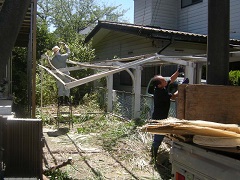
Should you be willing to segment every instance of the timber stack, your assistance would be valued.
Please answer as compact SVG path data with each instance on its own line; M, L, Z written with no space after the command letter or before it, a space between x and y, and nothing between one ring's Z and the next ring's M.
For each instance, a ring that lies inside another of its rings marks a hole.
M240 99L235 97L240 97L240 87L232 86L208 85L179 85L179 96L177 100L177 118L170 118L163 120L150 120L146 125L141 128L142 131L154 134L163 134L175 140L191 143L211 149L235 153L240 153L240 115L239 111L240 107Z

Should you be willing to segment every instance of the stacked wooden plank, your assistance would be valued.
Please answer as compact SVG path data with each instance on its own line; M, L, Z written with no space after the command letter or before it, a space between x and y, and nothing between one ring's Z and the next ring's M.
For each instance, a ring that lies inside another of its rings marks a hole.
M200 135L205 136L224 137L236 137L240 138L240 128L238 125L234 124L225 124L219 123L200 120L181 120L174 118L168 118L168 119L156 121L151 121L153 122L143 127L142 130L156 134L169 134L190 135Z
M151 121L140 129L144 132L149 132L155 134L162 134L166 135L173 134L179 136L192 136L192 139L194 143L207 146L218 147L236 147L240 146L240 127L236 124L226 124L206 121L200 120L181 120L174 118L167 118L169 119L162 120L156 121L158 120L152 121Z
M142 131L149 132L155 134L167 134L172 137L187 137L191 137L191 142L201 145L209 147L226 149L230 147L232 151L240 153L240 115L239 111L240 107L240 87L232 86L208 85L180 85L178 90L179 92L179 96L177 102L177 118L170 118L163 120L149 122L148 124L142 127Z

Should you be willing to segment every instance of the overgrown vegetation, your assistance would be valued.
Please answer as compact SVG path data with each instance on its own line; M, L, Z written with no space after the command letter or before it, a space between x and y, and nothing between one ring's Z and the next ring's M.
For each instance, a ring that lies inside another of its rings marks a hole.
M235 70L237 71L230 71L229 74L229 80L230 84L236 86L240 86L240 71L238 70L239 71Z
M106 112L100 108L99 103L99 93L93 93L91 94L86 94L83 99L81 105L75 107L75 111L76 109L80 115L74 117L74 128L76 128L76 133L86 135L93 134L97 134L97 136L91 140L98 144L106 151L113 155L118 155L121 160L133 163L137 163L136 159L139 153L143 152L133 150L139 147L135 143L143 143L142 141L143 136L138 133L137 127L142 126L144 122L138 119L137 120L125 121L120 118ZM45 175L51 176L51 179L58 176L61 178L70 178L65 172L57 171ZM52 113L47 113L48 110L51 110L52 107L45 109L42 115L43 121L46 123L50 122L51 117ZM126 143L133 149L128 151L124 150L125 148L122 149L122 145L124 148ZM147 147L143 149L147 155L149 150L148 147L151 145L147 144ZM121 156L119 156L120 152Z
M122 18L124 13L128 10L121 9L121 5L117 6L109 6L106 4L102 4L93 0L73 1L63 0L62 2L51 0L46 1L40 0L36 3L38 4L37 21L37 64L41 64L47 67L50 67L47 60L42 58L45 53L51 58L52 55L51 50L53 46L58 45L58 42L62 41L68 44L72 53L71 54L70 60L81 62L91 62L95 55L90 43L88 44L84 44L85 35L80 33L80 31L88 27L94 27L98 20L124 21ZM28 77L30 78L30 72L27 72L27 48L15 48L13 51L13 96L15 105L18 109L24 107L20 112L24 112L28 103L27 95L28 83ZM44 70L37 66L36 73L36 101L37 105L41 104L46 105L56 103L57 90L56 86L55 79ZM92 83L88 83L70 90L75 104L79 104L86 93L90 93L93 85ZM77 79L88 76L94 72L89 69L84 69L80 71L71 72L71 76ZM17 106L21 104L21 107Z
M51 171L47 171L45 172L45 176L46 176L51 180L57 180L55 179L60 180L72 180L71 176L70 178L67 172L64 172L58 169L57 170Z

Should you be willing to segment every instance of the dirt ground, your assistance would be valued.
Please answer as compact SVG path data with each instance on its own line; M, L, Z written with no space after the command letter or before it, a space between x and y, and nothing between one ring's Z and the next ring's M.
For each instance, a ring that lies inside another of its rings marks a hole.
M122 180L124 179L129 180L134 179L145 180L149 179L153 180L158 179L170 179L165 177L166 171L162 172L152 164L150 162L149 144L151 143L152 135L139 132L127 138L124 138L117 142L116 146L110 151L103 148L102 144L103 144L101 135L97 133L81 134L77 133L78 124L74 124L72 128L69 129L68 125L62 125L59 129L54 125L44 125L43 131L46 144L43 149L44 153L43 169L46 170L57 165L67 162L68 160L72 163L59 168L62 172L66 172L71 179L78 180L104 179L117 180ZM169 168L167 163L163 169ZM163 144L164 147L167 148L167 144ZM169 169L167 169L167 173L169 173ZM160 162L163 164L166 162Z

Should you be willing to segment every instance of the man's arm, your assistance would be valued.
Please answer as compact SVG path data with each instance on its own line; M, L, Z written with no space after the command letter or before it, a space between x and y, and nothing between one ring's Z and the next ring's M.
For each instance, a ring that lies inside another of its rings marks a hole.
M178 69L175 73L174 72L170 78L170 84L174 82L177 78L179 74L179 73Z
M172 95L171 100L176 100L176 99L178 96L178 91L177 91Z
M69 57L71 52L70 51L69 47L68 46L68 45L63 42L60 42L60 44L64 45L65 49L66 49L66 53L61 55L64 57L67 57L65 56Z
M70 54L71 53L69 48L68 45L65 44L66 54L68 54L69 57Z
M184 72L184 68L181 66L180 65L175 73L173 73L173 74L170 78L170 84L174 82L177 78L180 73Z

